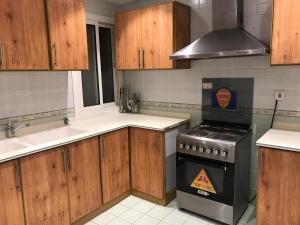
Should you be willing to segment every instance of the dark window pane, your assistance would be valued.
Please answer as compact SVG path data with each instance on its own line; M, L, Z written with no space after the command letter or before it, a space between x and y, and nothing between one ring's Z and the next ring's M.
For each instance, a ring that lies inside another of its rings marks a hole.
M96 41L95 30L95 26L93 25L87 25L87 35L88 43L89 65L89 70L87 71L82 71L82 83L83 99L84 107L94 106L95 105L100 105L99 86L98 82L97 61Z
M102 83L103 93L103 103L107 103L114 102L114 87L113 70L112 53L111 32L111 28L99 27L100 48L101 64Z

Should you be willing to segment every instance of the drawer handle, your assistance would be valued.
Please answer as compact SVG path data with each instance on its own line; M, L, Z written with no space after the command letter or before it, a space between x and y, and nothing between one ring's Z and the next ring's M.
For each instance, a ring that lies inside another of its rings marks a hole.
M141 50L139 47L138 52L138 68L141 69Z
M1 40L0 41L0 68L2 68L2 66L4 63L4 58L3 53L4 55L3 50L3 44Z
M69 172L72 168L71 155L71 152L69 148L67 148L67 158L68 166Z
M63 165L63 169L64 173L67 173L67 159L65 149L62 151Z

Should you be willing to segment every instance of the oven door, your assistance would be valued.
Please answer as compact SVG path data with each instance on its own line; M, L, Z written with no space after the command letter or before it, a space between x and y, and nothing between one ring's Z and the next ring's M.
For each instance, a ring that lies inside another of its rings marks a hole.
M233 164L216 161L203 158L180 153L177 153L177 162L176 166L177 180L177 189L181 191L212 200L223 203L227 205L233 206L234 194L234 166Z

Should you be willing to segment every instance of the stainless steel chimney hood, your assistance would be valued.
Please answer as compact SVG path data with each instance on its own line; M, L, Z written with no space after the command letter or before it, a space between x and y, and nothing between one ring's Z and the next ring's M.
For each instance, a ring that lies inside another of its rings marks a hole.
M198 39L189 45L170 56L171 59L179 60L180 59L201 59L225 57L232 57L269 54L269 47L244 30L243 29L243 0L212 0L213 16L213 25L214 31L213 31Z

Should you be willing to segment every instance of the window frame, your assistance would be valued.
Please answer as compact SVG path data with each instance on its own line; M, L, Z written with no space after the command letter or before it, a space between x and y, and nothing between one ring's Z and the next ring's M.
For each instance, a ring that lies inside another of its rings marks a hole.
M100 104L94 106L84 107L83 99L81 71L70 71L69 74L72 78L73 88L73 97L75 112L75 118L77 118L96 115L107 110L117 109L116 101L117 97L116 86L117 82L116 73L115 59L114 42L114 20L113 18L87 13L87 19L86 24L95 26L96 43L97 53L97 59L98 81L98 87L100 100ZM106 27L111 29L112 53L113 71L114 93L114 97L115 101L110 103L103 103L103 95L102 80L101 63L100 46L99 29L100 25L102 27Z

